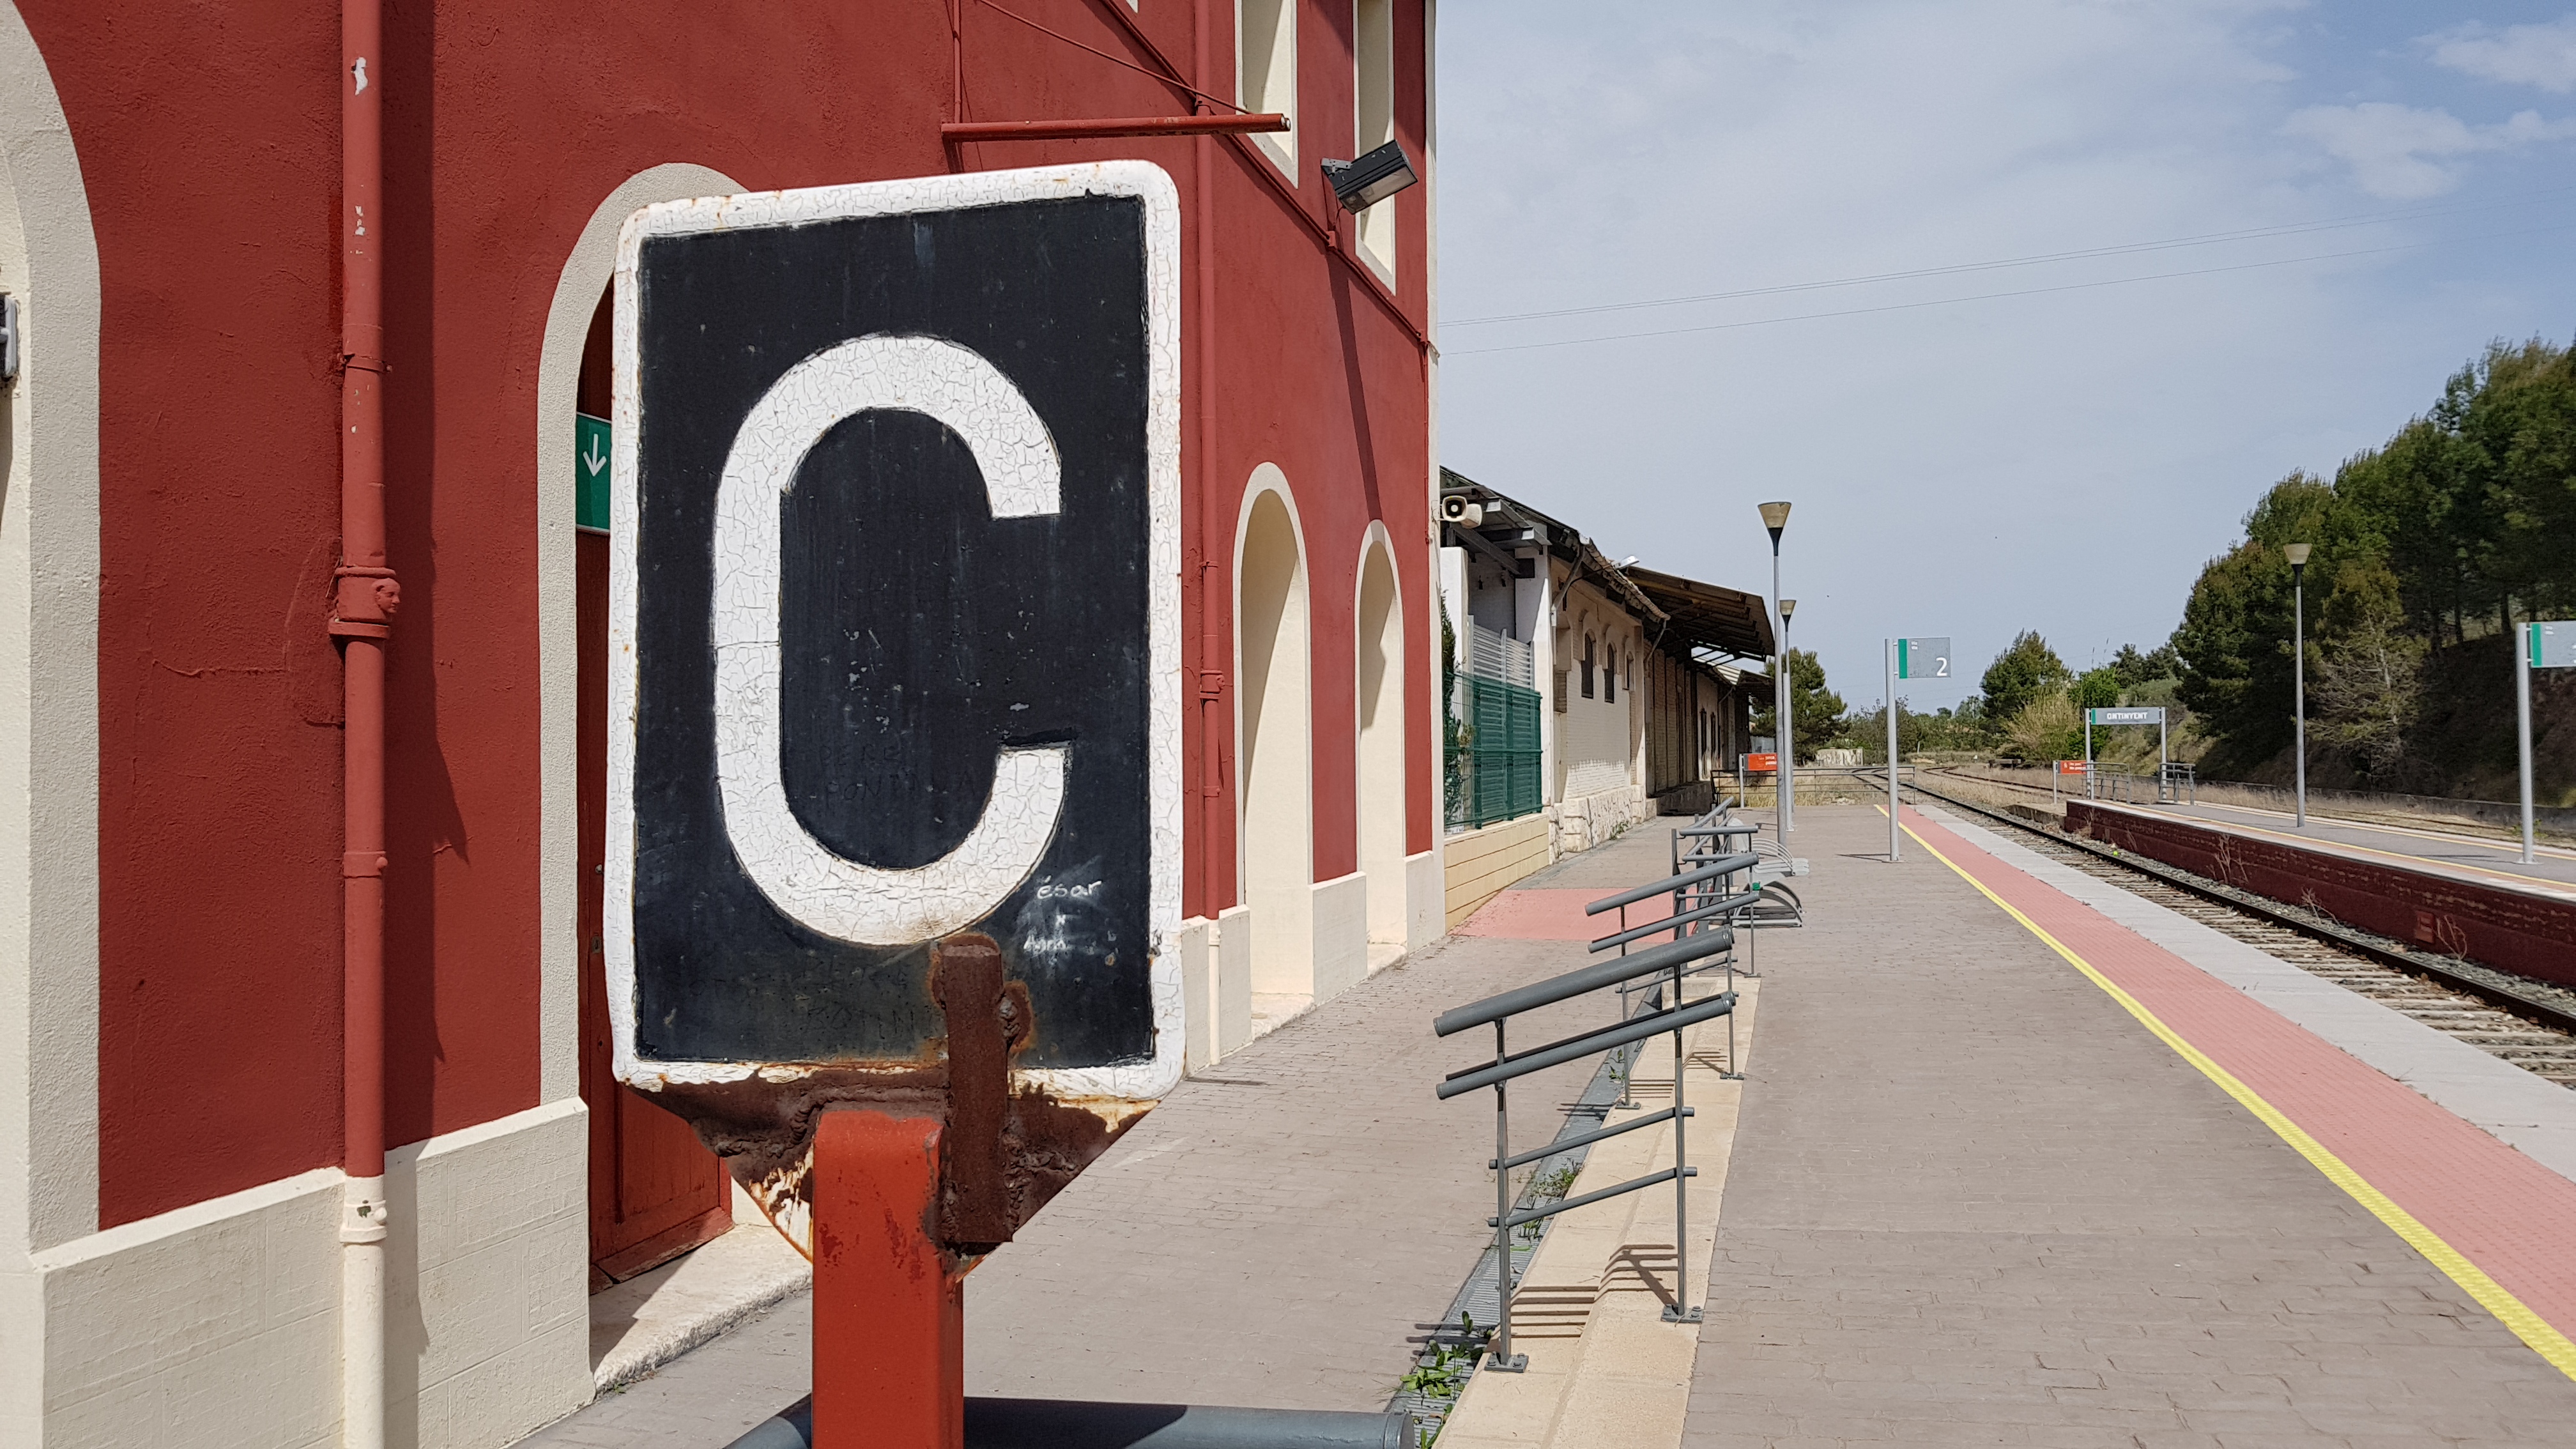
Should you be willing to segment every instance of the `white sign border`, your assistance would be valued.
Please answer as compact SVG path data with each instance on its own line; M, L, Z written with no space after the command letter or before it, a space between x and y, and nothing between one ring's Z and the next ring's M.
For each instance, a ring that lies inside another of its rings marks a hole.
M635 1054L633 907L637 530L636 444L641 431L636 270L643 241L655 237L983 207L1093 195L1138 197L1145 205L1148 507L1150 988L1155 1051L1151 1061L1104 1067L1032 1070L1014 1075L1057 1096L1159 1101L1182 1077L1185 1023L1177 934L1181 923L1182 809L1180 422L1180 222L1176 187L1162 167L1137 159L795 189L659 203L636 212L621 228L614 283L613 478L630 481L611 490L609 719L603 948L616 1077L638 1087L805 1075L832 1063L647 1060Z

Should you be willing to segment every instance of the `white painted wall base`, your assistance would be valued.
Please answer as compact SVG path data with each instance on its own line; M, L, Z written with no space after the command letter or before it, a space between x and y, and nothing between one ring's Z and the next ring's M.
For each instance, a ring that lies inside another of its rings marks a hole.
M1167 945L1177 959L1182 983L1184 1010L1184 1071L1194 1073L1213 1065L1219 1056L1216 1026L1217 1003L1216 954L1214 947L1214 923L1201 916L1184 921Z
M1408 955L1421 951L1444 934L1444 876L1440 851L1434 850L1410 856L1405 861L1406 926L1403 944Z
M1354 872L1329 881L1315 883L1312 888L1313 999L1317 1005L1361 982L1368 974L1368 881L1364 873Z
M40 1356L36 1401L0 1404L11 1449L319 1449L339 1442L340 1171L321 1169L78 1238L33 1256L14 1283L12 1338ZM582 1102L572 1097L388 1154L388 1444L394 1449L481 1449L510 1442L589 1400L587 1285L587 1121Z
M1238 1051L1252 1039L1253 925L1249 906L1237 906L1221 910L1217 922L1216 973L1216 1037L1219 1058Z

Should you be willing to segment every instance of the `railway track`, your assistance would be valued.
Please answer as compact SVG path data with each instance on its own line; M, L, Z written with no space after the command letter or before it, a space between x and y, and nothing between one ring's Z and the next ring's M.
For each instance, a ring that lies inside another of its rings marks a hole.
M2158 862L2143 860L1936 787L1917 784L1924 794L1985 820L2010 827L2036 852L2160 905L2384 1005L2563 1087L2576 1089L2576 992L2456 959L2432 957L2315 915ZM2031 787L1979 779L1976 783L2024 791Z

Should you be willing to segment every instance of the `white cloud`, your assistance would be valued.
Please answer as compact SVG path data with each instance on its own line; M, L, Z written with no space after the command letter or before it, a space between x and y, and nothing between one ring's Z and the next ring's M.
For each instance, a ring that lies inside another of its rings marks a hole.
M2514 25L2497 32L2475 25L2422 38L2421 43L2432 47L2434 63L2461 72L2503 82L2532 85L2554 93L2576 92L2576 14L2551 23Z
M1802 646L1818 648L1847 700L1874 702L1888 633L1951 634L1972 667L1952 691L1908 690L1921 709L1954 703L2016 631L2038 627L2079 665L2164 638L2204 560L2228 548L2252 499L2292 467L2322 469L2388 436L2491 336L2565 335L2576 305L2564 234L2485 242L2466 234L2576 218L2562 199L2487 221L2415 222L1708 304L1462 328L1465 319L1836 279L2353 216L2347 165L2281 125L2303 105L2356 99L2306 77L2370 68L2377 49L2311 27L2307 8L2268 0L1841 0L1679 5L1651 0L1483 0L1445 14L1440 39L1441 452L1445 462L1579 526L1614 557L1739 587L1767 587L1772 564L1756 501L1796 499L1784 569ZM1543 350L1468 351L2091 282L2122 285ZM2523 205L2545 153L2416 156L2461 169L2461 200ZM2250 269L2128 284L2121 279L2242 263Z
M2369 194L2390 199L2417 199L2445 193L2458 185L2457 169L2441 162L2474 153L2501 151L2576 134L2576 120L2545 122L2535 111L2523 111L2501 124L2474 127L2441 109L2425 109L2384 102L2366 102L2357 105L2315 105L2293 113L2283 127L2286 134L2315 141L2329 154L2351 165L2356 183Z

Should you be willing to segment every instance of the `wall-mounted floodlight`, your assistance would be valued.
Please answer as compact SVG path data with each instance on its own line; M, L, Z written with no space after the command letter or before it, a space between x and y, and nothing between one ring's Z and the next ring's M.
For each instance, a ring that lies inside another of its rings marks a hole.
M1391 141L1351 161L1324 159L1319 165L1345 211L1357 213L1418 183L1420 177L1398 142Z
M1640 556L1630 555L1619 561L1615 566L1621 569L1632 567L1640 562Z
M14 381L19 371L20 338L19 301L14 295L0 293L0 385Z

